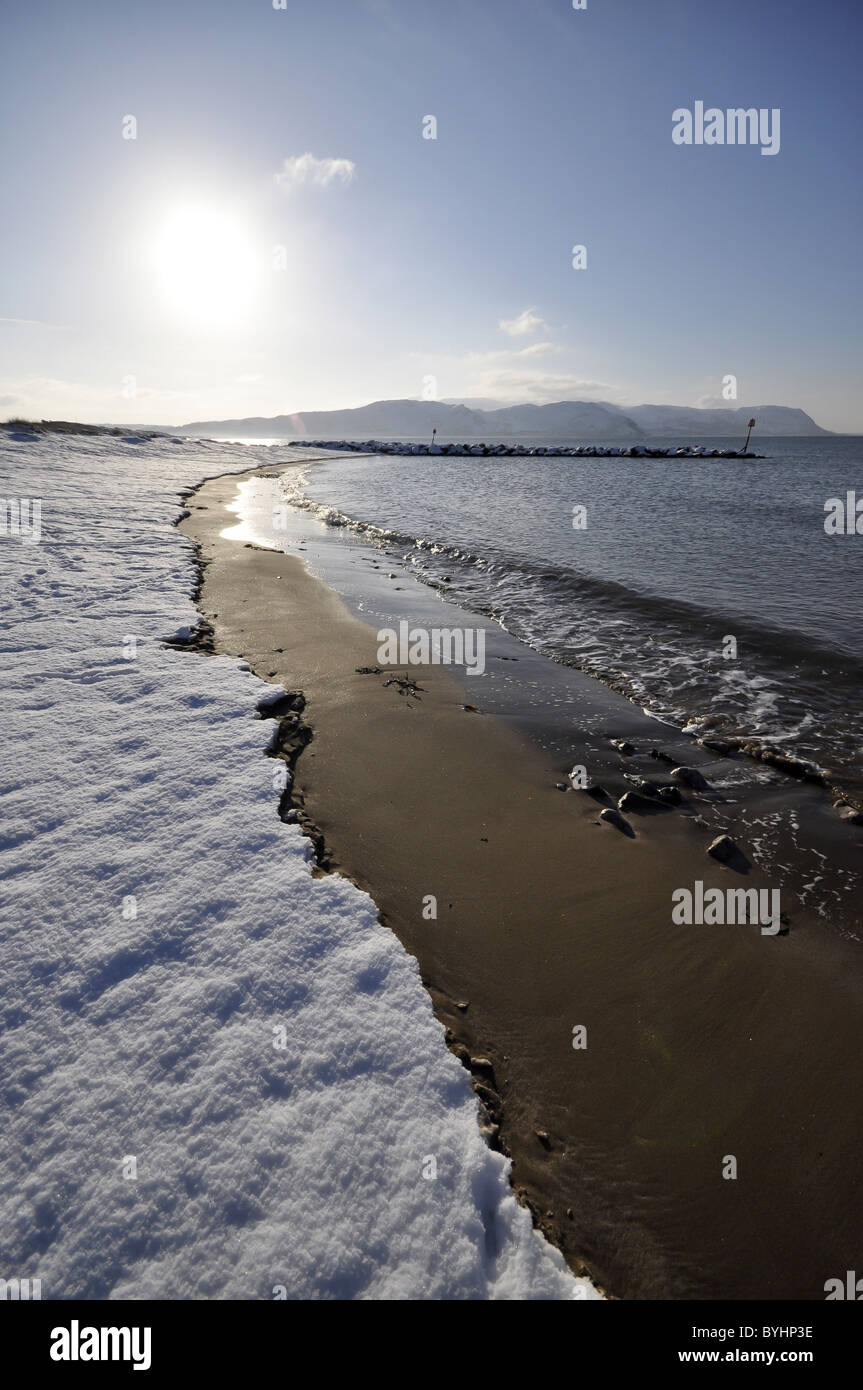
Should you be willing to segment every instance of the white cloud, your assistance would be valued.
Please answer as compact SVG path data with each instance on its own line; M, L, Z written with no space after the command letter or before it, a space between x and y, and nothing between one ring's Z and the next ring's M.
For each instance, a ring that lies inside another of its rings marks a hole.
M562 352L561 348L550 342L538 342L518 350L518 356L523 357L537 357Z
M499 325L502 330L511 336L521 336L526 335L548 326L542 318L538 316L534 310L528 308L512 320L501 319Z
M542 404L574 399L602 401L622 404L620 388L608 383L589 380L566 374L551 374L514 369L504 369L495 371L484 371L468 382L462 394L493 397L509 403L527 402Z
M286 157L281 168L274 176L276 184L288 192L299 186L309 184L318 187L327 187L335 181L347 186L354 179L356 172L356 166L353 161L345 158L326 158L320 159L308 152L302 155Z

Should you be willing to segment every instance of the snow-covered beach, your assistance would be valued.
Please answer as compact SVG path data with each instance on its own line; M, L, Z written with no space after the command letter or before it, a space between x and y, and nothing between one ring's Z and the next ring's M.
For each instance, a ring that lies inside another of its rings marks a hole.
M509 1187L507 1161L483 1142L467 1074L446 1046L414 961L378 919L373 901L344 878L313 878L309 840L278 818L270 723L256 715L268 687L242 662L165 645L196 626L194 549L175 529L181 493L207 477L250 468L255 451L165 438L0 438L4 497L42 500L39 543L7 530L0 547L4 594L3 685L6 744L2 793L3 1151L0 1161L0 1274L41 1280L43 1299L502 1298L574 1299L598 1296L539 1235Z

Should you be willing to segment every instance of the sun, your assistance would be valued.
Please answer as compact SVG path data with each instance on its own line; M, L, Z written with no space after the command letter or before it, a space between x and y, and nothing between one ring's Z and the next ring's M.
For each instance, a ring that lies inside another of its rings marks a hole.
M152 250L152 260L159 295L166 309L189 322L205 326L228 325L240 318L251 302L257 277L257 260L254 244L241 219L225 208L202 205L186 205L169 211L158 231Z

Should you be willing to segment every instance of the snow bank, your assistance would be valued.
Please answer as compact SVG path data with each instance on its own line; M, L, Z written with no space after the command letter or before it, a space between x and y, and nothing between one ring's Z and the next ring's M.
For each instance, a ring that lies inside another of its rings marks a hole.
M0 1054L0 1277L41 1277L43 1298L569 1298L597 1296L589 1283L574 1280L510 1193L506 1162L481 1141L467 1075L447 1049L412 958L377 920L371 899L340 878L312 879L307 840L277 818L273 762L263 754L273 726L254 712L266 687L238 662L165 648L161 639L194 626L192 546L169 525L180 513L178 493L202 479L289 453L167 439L127 445L112 438L11 440L0 431L0 494L42 500L41 541L0 535L0 572L7 601L2 642L4 731L10 751L3 768Z

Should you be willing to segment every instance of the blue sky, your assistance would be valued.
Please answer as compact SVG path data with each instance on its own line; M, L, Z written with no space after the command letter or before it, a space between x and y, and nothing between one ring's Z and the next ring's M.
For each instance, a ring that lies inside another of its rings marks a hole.
M159 423L348 406L396 396L487 397L502 400L604 399L619 402L720 403L723 377L737 376L739 404L799 404L828 428L863 432L861 356L860 4L847 0L589 0L583 12L564 0L294 0L278 11L269 0L94 0L81 4L14 0L0 20L0 109L4 198L0 276L0 413ZM701 100L708 106L781 109L781 149L770 158L756 146L677 146L671 140L672 112ZM574 244L587 246L587 269L571 268ZM437 118L437 140L421 137L426 115ZM137 121L137 139L122 138L128 115Z

